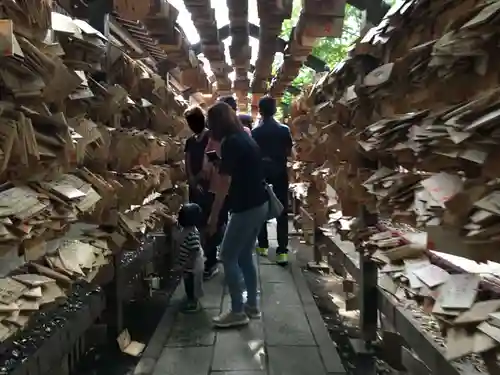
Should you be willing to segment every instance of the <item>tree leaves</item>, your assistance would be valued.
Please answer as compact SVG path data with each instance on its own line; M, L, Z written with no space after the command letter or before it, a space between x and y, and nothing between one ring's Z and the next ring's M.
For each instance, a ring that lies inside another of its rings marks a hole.
M330 69L347 57L349 47L353 44L358 37L360 32L362 21L361 11L348 4L345 9L345 15L343 29L343 35L339 38L331 38L327 37L318 39L316 45L313 49L312 54L325 62ZM281 37L286 40L288 40L293 27L297 22L301 9L300 2L295 2L291 19L283 21ZM312 83L314 79L315 73L312 69L303 66L298 75L292 83L293 86L300 89ZM286 106L290 106L293 96L287 90L282 99L282 104ZM278 67L275 60L273 67L273 75Z

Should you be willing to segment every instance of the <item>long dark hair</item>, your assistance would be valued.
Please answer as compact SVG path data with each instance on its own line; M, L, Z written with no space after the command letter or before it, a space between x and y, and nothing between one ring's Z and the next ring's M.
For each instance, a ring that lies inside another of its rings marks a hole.
M209 108L207 115L208 125L211 132L211 135L214 140L219 141L231 134L243 131L243 126L237 116L235 111L227 104L223 102L217 102Z

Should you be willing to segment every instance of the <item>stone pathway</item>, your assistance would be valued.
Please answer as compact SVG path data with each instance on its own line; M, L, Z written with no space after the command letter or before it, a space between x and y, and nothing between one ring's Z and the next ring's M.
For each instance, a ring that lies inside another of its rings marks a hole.
M261 320L253 320L248 327L228 330L213 330L210 319L229 307L229 297L225 292L222 274L205 284L204 312L186 315L177 312L182 290L172 301L135 370L135 375L302 375L340 375L345 373L335 345L331 340L309 289L299 267L293 261L286 269L274 264L266 258L259 258L258 263L262 316Z

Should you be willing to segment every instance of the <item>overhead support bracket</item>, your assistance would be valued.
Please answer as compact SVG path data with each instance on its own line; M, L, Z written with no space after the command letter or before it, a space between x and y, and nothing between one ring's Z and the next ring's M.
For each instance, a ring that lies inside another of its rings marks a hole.
M378 25L390 8L391 6L382 0L375 1L371 0L347 0L347 3L362 11L366 11L367 15L366 16L368 22L374 25Z
M324 61L310 54L304 64L308 67L318 72L329 71L328 67ZM228 24L219 29L219 37L221 41L227 39L230 35L230 28ZM250 22L249 27L249 35L252 37L257 38L259 37L260 27ZM283 53L286 47L287 43L284 39L278 37L277 44L277 52ZM202 48L201 43L197 43L192 45L192 49L197 55L202 53ZM252 71L253 69L249 70Z
M106 36L106 21L107 15L113 11L113 0L89 0L87 7L87 15L90 25L97 30Z
M382 0L377 1L367 0L348 0L347 2L351 5L366 12L367 21L376 26L383 18L390 8L389 4ZM312 55L309 55L305 63L306 66L318 72L328 71L329 70L325 62L318 58ZM221 41L225 40L231 36L230 25L226 25L218 29L219 37ZM258 39L260 30L259 26L249 22L249 34L250 36ZM284 39L278 37L277 44L277 52L282 52L285 50L287 43ZM201 43L192 44L192 49L197 55L202 53Z

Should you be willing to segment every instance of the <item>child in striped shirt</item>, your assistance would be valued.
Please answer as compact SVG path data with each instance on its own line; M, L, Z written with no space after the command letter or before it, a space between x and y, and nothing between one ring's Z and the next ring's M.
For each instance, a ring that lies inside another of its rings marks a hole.
M175 237L178 248L178 255L177 259L176 270L183 272L183 278L185 289L186 299L183 311L189 313L201 310L200 298L203 296L203 283L204 261L203 252L200 241L200 234L197 227L202 220L202 211L199 205L192 203L187 203L182 206L178 214L178 230Z

